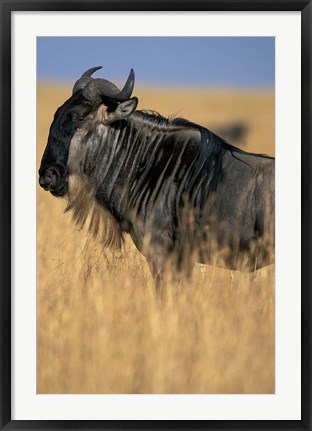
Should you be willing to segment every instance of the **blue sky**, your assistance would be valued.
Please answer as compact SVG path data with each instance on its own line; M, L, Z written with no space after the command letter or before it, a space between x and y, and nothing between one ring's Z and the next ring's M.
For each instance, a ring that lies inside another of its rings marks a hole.
M71 82L77 79L85 70L95 66L103 66L103 70L99 71L96 76L123 82L128 75L130 69L134 68L137 84L181 85L243 87L274 87L275 65L275 39L271 37L37 37L37 75L39 80Z

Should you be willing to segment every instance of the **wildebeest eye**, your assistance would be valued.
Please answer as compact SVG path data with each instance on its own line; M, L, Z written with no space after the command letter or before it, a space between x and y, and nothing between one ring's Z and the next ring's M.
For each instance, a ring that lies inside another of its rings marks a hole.
M84 121L85 119L86 118L82 116L78 116L77 120L80 122Z

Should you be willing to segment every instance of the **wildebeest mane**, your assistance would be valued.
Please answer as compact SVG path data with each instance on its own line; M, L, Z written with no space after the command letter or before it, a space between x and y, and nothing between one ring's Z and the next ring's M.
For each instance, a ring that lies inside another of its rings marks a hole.
M249 166L250 165L239 156L246 154L258 157L272 158L264 154L259 154L247 152L230 144L220 137L208 129L183 118L174 118L176 117L167 118L155 111L147 110L135 111L135 118L141 118L144 122L155 126L174 127L190 129L197 129L200 134L200 142L198 154L194 163L190 161L193 165L191 169L186 173L185 190L188 193L190 202L193 206L202 208L211 193L216 191L219 183L222 178L222 168L224 155L228 152L236 159Z
M161 115L161 114L156 111L152 110L137 110L134 115L135 117L140 118L144 121L148 122L148 123L161 126L165 126L170 125L172 120Z

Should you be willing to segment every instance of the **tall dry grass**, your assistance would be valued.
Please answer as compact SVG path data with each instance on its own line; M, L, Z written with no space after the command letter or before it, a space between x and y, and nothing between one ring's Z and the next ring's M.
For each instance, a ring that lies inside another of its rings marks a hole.
M153 283L145 260L128 239L124 251L116 255L102 250L100 245L88 239L84 230L78 231L71 222L71 214L63 214L65 201L55 198L38 188L37 207L37 393L274 393L274 265L252 274L224 270L210 266L196 265L191 283L182 287L170 284L166 296L160 301L155 294ZM247 150L274 154L274 95L270 92L202 91L193 90L173 91L147 88L136 91L140 101L140 108L152 108L165 115L176 114L211 127L224 124L229 121L242 120L248 122ZM38 166L45 146L50 123L56 108L71 94L68 87L38 86Z

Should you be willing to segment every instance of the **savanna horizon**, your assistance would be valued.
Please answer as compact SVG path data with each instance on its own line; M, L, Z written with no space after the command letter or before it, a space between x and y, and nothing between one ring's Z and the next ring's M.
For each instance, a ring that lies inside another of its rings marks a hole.
M37 393L274 393L274 264L252 274L224 270L212 266L196 265L191 284L179 288L169 285L166 297L160 302L155 294L154 285L146 261L127 237L124 250L117 254L101 249L101 245L88 238L86 228L79 231L71 221L71 214L64 214L65 200L56 198L38 188L37 211L37 328L38 332L37 357ZM244 121L249 128L241 147L249 151L274 155L274 93L270 91L220 91L164 90L138 87L134 94L139 98L139 109L153 109L165 116L174 115L186 118L212 129L231 122ZM71 87L38 85L38 167L46 143L50 123L56 110L71 94Z

